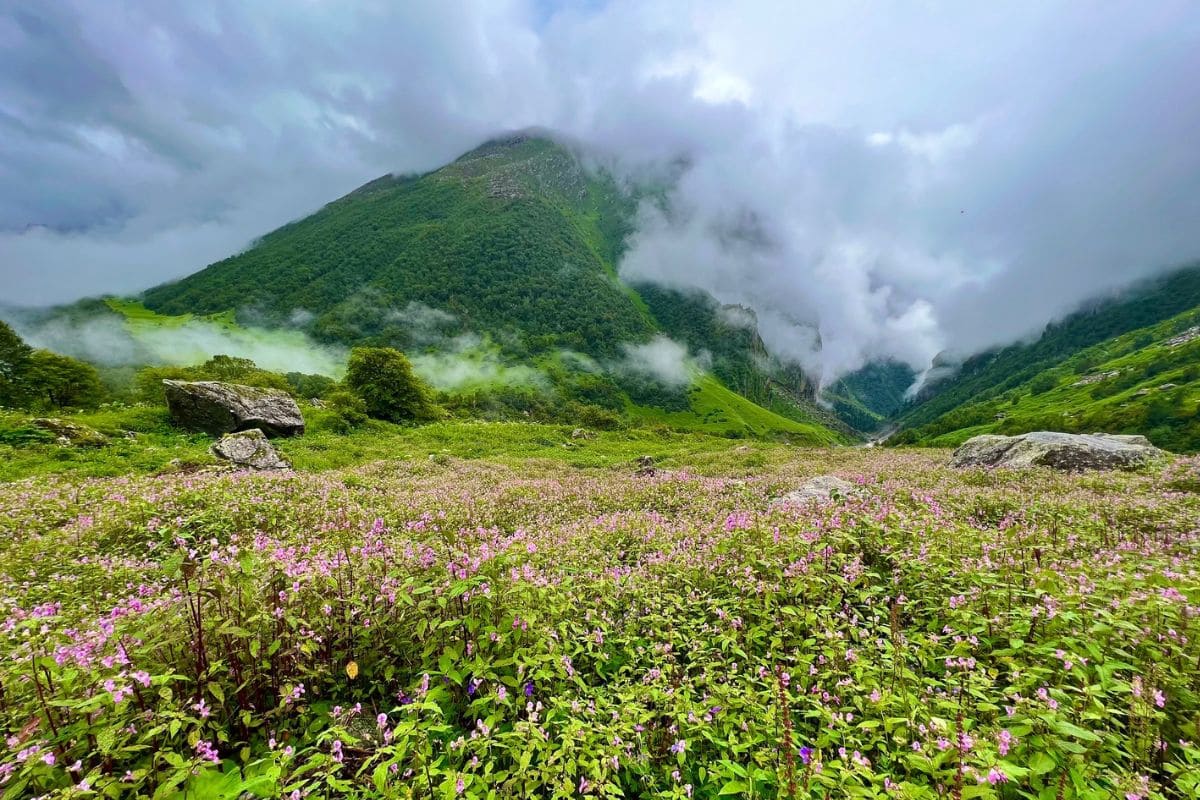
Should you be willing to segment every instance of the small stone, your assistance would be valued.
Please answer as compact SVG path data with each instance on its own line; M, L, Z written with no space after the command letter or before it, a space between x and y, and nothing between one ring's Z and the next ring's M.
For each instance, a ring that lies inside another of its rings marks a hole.
M827 503L832 501L836 498L849 498L863 494L862 488L850 482L832 475L824 475L812 478L804 482L796 489L776 499L772 505L802 505L810 503Z
M258 428L227 434L209 448L214 456L227 460L236 465L256 470L284 470L292 468L290 463L281 456L262 431Z

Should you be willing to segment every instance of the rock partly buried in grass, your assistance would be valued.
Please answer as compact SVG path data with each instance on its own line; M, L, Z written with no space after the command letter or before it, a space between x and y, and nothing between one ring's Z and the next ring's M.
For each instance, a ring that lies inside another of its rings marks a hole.
M213 455L231 462L235 465L256 470L284 470L292 468L290 463L280 455L261 430L256 428L225 435L210 448Z
M55 418L37 418L31 420L30 424L35 427L46 431L54 435L58 444L80 447L101 447L109 444L109 439L103 434L87 426Z
M802 505L810 503L827 503L838 498L848 498L862 494L862 488L850 482L832 475L824 475L812 478L806 481L796 489L776 499L773 505Z
M289 436L302 434L306 426L299 408L293 398L284 391L228 383L207 381L195 382L164 380L165 395L173 422L181 427L217 435L259 428L267 436Z
M986 467L1019 468L1043 466L1065 471L1077 471L1097 469L1134 469L1166 454L1151 444L1145 437L1135 435L1083 434L1040 431L1014 436L982 435L971 438L954 451L950 464L954 467Z

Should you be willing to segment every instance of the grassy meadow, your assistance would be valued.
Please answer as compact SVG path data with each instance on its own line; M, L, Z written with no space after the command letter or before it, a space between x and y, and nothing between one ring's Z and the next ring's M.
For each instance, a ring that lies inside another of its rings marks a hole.
M627 431L577 438L560 426L445 422L412 429L372 423L343 438L319 431L279 443L298 471L270 474L182 469L169 460L204 462L205 439L155 430L149 419L139 437L63 461L21 465L20 447L8 445L0 494L0 576L5 612L0 703L7 744L0 761L0 793L16 797L713 798L1192 798L1200 784L1200 461L1186 458L1137 473L954 472L940 450L812 449L691 434ZM857 492L822 505L778 505L774 499L819 473L856 483ZM635 457L654 455L658 472L638 475Z

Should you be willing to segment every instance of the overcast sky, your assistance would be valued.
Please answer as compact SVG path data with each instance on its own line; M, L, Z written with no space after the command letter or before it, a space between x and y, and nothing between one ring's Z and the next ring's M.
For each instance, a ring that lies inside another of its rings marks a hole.
M893 356L920 367L942 348L966 351L1027 334L1084 299L1200 255L1200 5L1195 2L780 2L475 0L416 2L73 2L0 0L0 302L38 305L104 292L131 292L195 270L383 173L433 169L496 132L535 125L559 130L633 167L686 154L691 163L666 218L647 211L623 270L629 275L706 288L723 300L754 306L769 344L827 379L873 358Z

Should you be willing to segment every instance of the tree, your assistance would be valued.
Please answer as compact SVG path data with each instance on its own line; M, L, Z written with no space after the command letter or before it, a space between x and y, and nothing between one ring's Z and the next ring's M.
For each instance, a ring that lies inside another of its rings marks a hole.
M22 404L26 397L25 375L27 371L32 350L16 333L8 324L0 320L0 406L16 406Z
M432 420L441 416L441 411L432 399L432 392L413 372L411 364L404 354L392 348L362 347L351 350L345 384L364 401L367 412L372 417L397 422L411 420Z
M31 404L56 408L81 407L94 407L104 399L104 390L98 373L94 367L81 361L46 350L36 350L30 356L25 380Z

